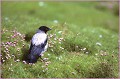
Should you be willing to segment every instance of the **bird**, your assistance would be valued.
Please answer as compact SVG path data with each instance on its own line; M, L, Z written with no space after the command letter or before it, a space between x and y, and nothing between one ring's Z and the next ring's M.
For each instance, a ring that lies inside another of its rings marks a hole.
M47 43L48 39L47 32L51 30L52 29L46 26L40 26L37 31L33 36L31 40L31 42L29 50L28 59L28 63L36 63L39 58L41 58L43 60L41 56L47 49L48 47L48 41Z

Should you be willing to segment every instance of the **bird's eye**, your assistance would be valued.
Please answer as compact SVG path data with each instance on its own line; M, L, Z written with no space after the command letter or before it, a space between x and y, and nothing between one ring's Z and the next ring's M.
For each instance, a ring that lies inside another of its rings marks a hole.
M45 29L48 30L48 28Z

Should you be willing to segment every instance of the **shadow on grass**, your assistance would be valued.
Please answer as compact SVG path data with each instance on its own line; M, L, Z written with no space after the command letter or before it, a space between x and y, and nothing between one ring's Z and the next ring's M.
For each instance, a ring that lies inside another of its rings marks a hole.
M98 65L94 67L94 72L90 71L92 72L89 72L89 76L87 77L92 78L114 78L115 77L114 72L113 66L108 63L106 63L102 62L104 63L99 63Z
M29 48L22 48L21 51L22 49L22 53L23 57L22 55L22 60L28 61L27 60L27 59L29 52Z
M30 42L30 39L31 41L33 34L34 36L34 32L27 32L29 33L25 34L25 40L26 42Z

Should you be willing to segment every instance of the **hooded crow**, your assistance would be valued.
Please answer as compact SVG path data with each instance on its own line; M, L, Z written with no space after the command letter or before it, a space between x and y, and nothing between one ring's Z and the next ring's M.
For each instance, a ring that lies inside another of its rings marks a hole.
M41 59L41 54L45 52L46 51L48 47L48 43L47 42L48 38L46 32L47 34L47 31L51 30L51 29L45 26L41 26L40 28L39 26L38 32L37 30L36 34L34 34L31 40L31 43L28 56L28 61L29 63L33 63L37 62L38 58L40 57Z

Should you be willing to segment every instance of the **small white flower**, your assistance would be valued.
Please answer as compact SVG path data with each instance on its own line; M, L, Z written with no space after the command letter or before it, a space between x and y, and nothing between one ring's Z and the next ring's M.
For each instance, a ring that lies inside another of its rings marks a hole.
M75 47L78 48L78 46Z
M17 59L16 62L19 62L21 60Z
M5 20L9 20L9 18L7 17L4 18Z
M68 24L66 22L63 24Z
M44 58L43 60L48 60L48 58Z
M24 64L27 64L26 61L23 61Z
M61 42L58 43L61 44Z
M59 38L59 41L62 41L63 39L64 38Z
M58 60L62 59L62 56L60 56L59 55Z
M12 72L14 71L12 70L11 70Z
M100 38L102 38L102 35L99 35Z
M58 59L60 60L62 58L59 57Z
M55 20L52 22L57 23L58 23L58 20Z
M6 59L8 59L7 55L6 57L5 55Z
M98 42L97 41L96 45L101 46L102 44Z
M65 49L62 47L60 47L60 49Z
M54 40L57 40L55 37Z
M73 75L77 73L73 72L72 72Z
M86 48L83 48L83 50L86 50Z
M105 54L101 53L100 55L103 56Z
M50 33L50 38L53 37L52 33L51 35Z
M43 68L46 66L41 66Z
M87 55L89 52L86 52Z
M64 50L64 48L61 49Z
M96 53L95 55L97 56L99 54Z
M41 70L44 72L45 72L45 70Z
M15 57L15 55L12 55L12 57Z
M50 56L50 54L47 55Z
M77 35L80 35L80 33L77 33Z
M58 57L55 58L58 59Z
M47 70L48 70L48 68L44 69Z
M2 61L5 62L5 60Z
M59 57L62 58L62 56Z
M59 34L63 33L61 32L63 31L58 31Z
M50 50L53 52L53 49Z
M45 3L43 2L39 2L39 6L41 6L41 7L45 5Z
M57 68L54 69L57 70Z

